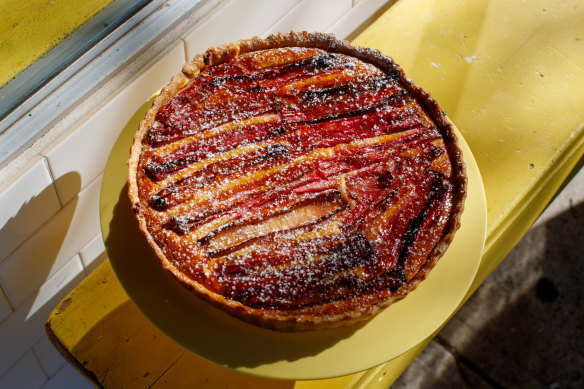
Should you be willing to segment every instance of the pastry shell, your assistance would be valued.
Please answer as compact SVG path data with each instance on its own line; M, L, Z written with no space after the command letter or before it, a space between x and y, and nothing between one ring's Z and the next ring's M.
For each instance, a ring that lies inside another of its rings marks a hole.
M452 124L430 95L407 78L401 68L390 58L375 50L356 47L329 34L302 32L292 32L284 34L277 34L262 38L254 38L217 46L197 55L183 66L182 72L176 75L161 91L136 132L128 161L128 192L140 229L159 258L163 267L173 275L178 281L197 295L234 316L262 327L282 331L302 331L350 325L370 318L386 307L402 299L424 280L446 250L460 224L460 218L463 211L467 182L462 153L459 148ZM399 79L400 83L425 111L437 127L443 139L451 162L454 199L448 223L441 238L430 253L426 262L413 278L388 296L384 294L376 294L329 302L313 306L284 311L251 307L214 292L181 272L165 254L160 242L155 239L149 230L147 220L148 208L140 198L137 176L146 133L155 120L155 116L159 109L190 84L204 68L224 63L243 54L261 50L285 47L305 47L322 49L328 52L344 54L374 65L382 71Z

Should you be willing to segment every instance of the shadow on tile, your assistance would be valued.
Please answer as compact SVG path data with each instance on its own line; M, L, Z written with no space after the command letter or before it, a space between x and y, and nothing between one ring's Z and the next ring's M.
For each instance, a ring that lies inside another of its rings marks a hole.
M65 258L61 250L67 238L76 210L78 199L74 198L71 202L57 212L45 223L35 230L30 227L30 222L43 204L48 194L54 192L54 187L50 185L45 189L25 203L18 211L16 215L9 219L0 231L0 235L24 241L0 264L0 282L14 309L18 307L30 294L36 290L46 281L76 253L72 253ZM70 184L75 184L78 193L80 189L81 179L75 171L62 177ZM80 241L80 245L86 243Z
M55 268L58 261L60 267L70 264L73 257L58 260L63 243L66 239L75 212L76 198L36 231L29 231L31 237L11 254L0 266L2 286L12 305L14 312L0 324L0 375L4 373L15 361L39 341L44 333L43 325L49 313L59 301L83 276L83 270L80 262L65 272L61 272ZM21 224L20 217L30 217L30 207L34 209L39 206L35 202L43 200L44 193L53 189L48 186L45 190L25 204L14 217L9 220L0 231L0 234L9 234L12 227ZM81 180L76 173L69 173L77 176L76 182L79 187ZM76 177L68 177L69 181ZM72 272L73 267L77 272Z

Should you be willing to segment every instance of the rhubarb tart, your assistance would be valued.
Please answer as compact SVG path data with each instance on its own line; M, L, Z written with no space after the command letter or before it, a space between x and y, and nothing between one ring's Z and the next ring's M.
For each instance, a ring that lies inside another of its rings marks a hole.
M429 94L413 84L393 60L374 50L355 47L326 34L302 32L243 40L209 49L184 65L183 69L158 95L135 135L129 162L129 195L142 232L166 269L184 286L231 315L266 328L287 331L313 330L351 324L367 319L414 290L441 258L459 226L466 193L465 167L452 124Z

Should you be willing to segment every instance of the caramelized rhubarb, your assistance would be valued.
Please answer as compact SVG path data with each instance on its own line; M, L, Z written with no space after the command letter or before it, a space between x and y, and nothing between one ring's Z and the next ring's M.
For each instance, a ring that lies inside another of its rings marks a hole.
M168 269L185 284L237 316L278 329L312 328L310 322L324 322L328 314L331 325L368 314L402 297L420 281L442 253L458 223L465 182L462 162L451 129L434 102L402 76L400 68L379 54L362 55L360 50L325 50L320 43L317 47L293 47L283 46L230 53L213 65L211 51L200 65L200 72L175 93L164 98L143 128L139 152L135 161L135 205L144 229Z

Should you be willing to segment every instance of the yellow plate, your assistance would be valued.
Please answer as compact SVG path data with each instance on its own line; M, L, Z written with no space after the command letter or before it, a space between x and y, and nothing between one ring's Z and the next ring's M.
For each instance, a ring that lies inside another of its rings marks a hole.
M263 329L235 319L194 296L162 269L157 258L139 230L127 196L126 163L134 133L152 101L147 101L136 113L125 126L112 151L105 170L101 191L100 214L103 234L109 258L116 274L128 295L148 319L163 332L183 347L204 358L225 367L260 376L294 380L327 378L344 375L367 369L399 356L436 331L456 309L471 284L480 261L486 232L486 204L484 190L477 165L466 143L458 133L467 167L469 182L467 199L461 227L447 252L423 283L405 299L391 306L366 323L354 327L299 333L281 333Z

